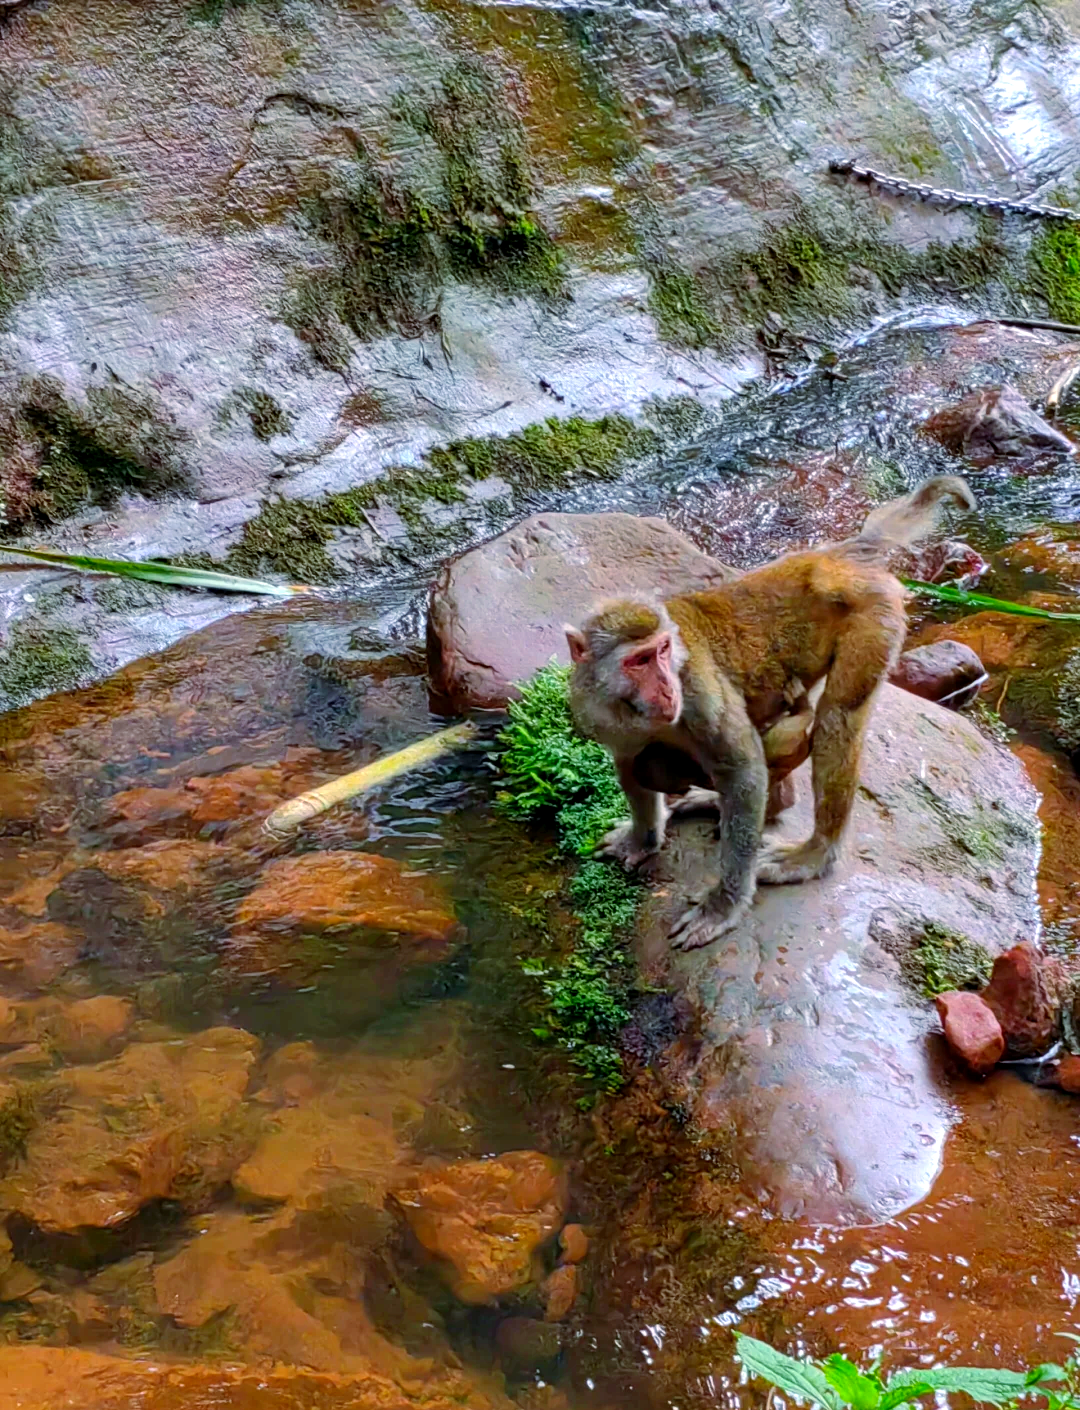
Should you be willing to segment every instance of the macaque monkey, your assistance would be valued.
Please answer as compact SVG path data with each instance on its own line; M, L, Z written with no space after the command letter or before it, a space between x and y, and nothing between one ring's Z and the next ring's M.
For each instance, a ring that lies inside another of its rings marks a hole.
M824 876L833 864L852 807L864 731L876 691L895 663L906 632L905 589L885 566L890 552L927 534L944 499L972 509L975 500L963 479L947 476L928 480L911 493L872 512L856 538L818 549L794 553L715 588L658 602L628 599L603 604L581 628L565 628L572 661L570 704L577 726L611 752L631 811L631 821L607 834L596 851L633 867L662 847L669 810L664 795L706 781L719 811L720 876L716 886L678 919L670 932L673 946L688 950L708 944L733 928L751 904L756 883L792 883ZM815 819L812 837L799 844L779 845L759 857L770 789L769 761L798 756L801 736L812 758ZM807 694L820 684L820 697L814 710Z

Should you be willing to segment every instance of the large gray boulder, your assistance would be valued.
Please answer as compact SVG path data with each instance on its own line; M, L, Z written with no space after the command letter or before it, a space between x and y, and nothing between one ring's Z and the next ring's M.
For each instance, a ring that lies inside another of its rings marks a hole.
M936 1176L951 1119L933 1008L900 971L927 932L966 937L995 954L1038 933L1034 877L1039 854L1038 799L1018 760L960 716L888 685L875 705L851 827L833 876L800 886L761 888L745 924L711 947L685 955L670 952L665 934L673 916L710 876L711 825L695 821L676 826L661 858L638 944L646 977L684 993L698 1017L700 1045L676 1044L662 1066L697 1127L728 1132L749 1191L782 1215L835 1225L887 1220L926 1196ZM796 774L798 799L782 825L784 835L808 836L812 807L807 766Z
M514 692L514 683L526 679L553 658L569 661L562 624L579 620L604 596L643 590L667 596L717 585L734 577L736 572L706 555L663 520L618 513L577 515L553 513L536 515L443 566L432 588L427 629L429 668L433 690L457 709L503 707Z

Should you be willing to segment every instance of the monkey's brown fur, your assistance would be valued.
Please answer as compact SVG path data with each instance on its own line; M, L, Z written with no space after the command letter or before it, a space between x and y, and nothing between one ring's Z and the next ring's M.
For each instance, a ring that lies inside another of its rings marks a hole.
M571 705L580 729L605 744L615 759L634 820L608 836L600 849L633 865L662 844L667 813L662 795L636 776L634 762L646 747L655 744L687 753L718 796L721 877L716 887L672 928L673 943L689 949L709 942L733 927L752 899L755 878L767 883L797 882L824 875L831 866L852 807L863 735L875 692L895 662L906 632L905 590L885 565L890 550L924 535L944 498L971 508L975 502L964 480L940 476L872 514L857 537L838 545L792 554L709 591L674 597L662 605L625 600L601 607L580 632L568 631L576 663L571 680ZM769 756L780 757L811 723L815 824L809 840L758 856L769 790ZM640 659L655 642L667 642L667 671L677 676L680 704L674 719L651 717L618 671L632 657L638 678L649 668ZM816 711L811 712L806 692L824 681Z

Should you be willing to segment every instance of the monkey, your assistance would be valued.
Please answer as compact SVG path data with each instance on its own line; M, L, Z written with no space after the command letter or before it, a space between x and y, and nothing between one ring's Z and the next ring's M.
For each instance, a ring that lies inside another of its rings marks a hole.
M595 854L619 858L629 870L662 848L669 811L660 781L694 784L701 773L715 796L721 872L717 884L676 919L669 935L673 947L688 950L708 944L735 927L752 902L756 884L797 883L826 875L833 865L853 803L864 732L875 694L895 663L906 633L905 589L887 567L890 552L926 536L946 499L970 511L976 502L965 480L947 475L927 480L910 493L870 513L858 535L843 542L792 553L714 588L655 601L629 598L602 604L581 627L565 627L571 658L570 709L579 730L608 748L630 808L631 820L602 838ZM800 734L808 737L815 809L813 834L805 841L760 851L770 788L769 755L778 760ZM671 749L689 757L693 768L672 765Z

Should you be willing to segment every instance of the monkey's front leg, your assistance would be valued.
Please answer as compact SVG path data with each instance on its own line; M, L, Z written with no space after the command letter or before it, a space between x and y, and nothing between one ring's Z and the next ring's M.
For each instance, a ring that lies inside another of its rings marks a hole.
M752 902L756 881L754 864L762 833L770 781L760 740L742 711L729 707L727 724L711 742L713 756L708 770L716 791L719 814L716 836L719 846L721 874L717 885L679 918L668 932L673 949L690 950L708 945L736 927Z
M593 852L595 856L614 858L621 861L627 870L633 870L645 860L659 851L665 839L667 808L663 794L642 787L634 777L633 759L616 759L616 765L621 785L631 809L631 820L611 830Z

